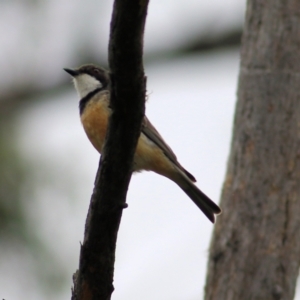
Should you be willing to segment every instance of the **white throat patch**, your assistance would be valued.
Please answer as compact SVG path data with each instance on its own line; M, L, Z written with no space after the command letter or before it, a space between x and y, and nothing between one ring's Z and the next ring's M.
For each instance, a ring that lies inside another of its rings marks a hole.
M79 95L80 99L84 98L86 96L91 92L92 92L98 88L100 88L103 86L102 83L93 77L87 74L83 74L76 76L73 80L75 87Z

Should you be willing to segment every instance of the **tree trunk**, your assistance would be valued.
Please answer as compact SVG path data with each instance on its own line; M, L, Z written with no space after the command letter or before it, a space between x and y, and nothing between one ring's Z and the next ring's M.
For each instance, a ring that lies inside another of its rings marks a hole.
M300 1L292 0L248 0L246 19L242 45L237 105L234 126L233 138L227 173L223 189L221 204L224 213L218 218L212 241L208 266L208 273L205 291L205 300L215 299L244 300L293 299L300 260L300 53Z

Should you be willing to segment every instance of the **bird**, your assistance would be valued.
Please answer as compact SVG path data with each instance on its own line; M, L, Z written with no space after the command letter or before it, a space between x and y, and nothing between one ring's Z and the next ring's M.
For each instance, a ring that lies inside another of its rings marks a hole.
M152 171L166 177L177 184L206 216L213 224L215 221L215 216L221 213L220 207L216 204L195 185L196 180L194 176L190 173L179 163L175 154L146 116L143 118L142 127L134 157L133 168L133 172L148 171ZM109 117L111 113L110 102L111 87L110 72L102 67L91 64L87 64L76 68L63 68L67 73L71 75L76 90L79 96L79 109L81 122L88 138L96 150L101 154L103 150Z

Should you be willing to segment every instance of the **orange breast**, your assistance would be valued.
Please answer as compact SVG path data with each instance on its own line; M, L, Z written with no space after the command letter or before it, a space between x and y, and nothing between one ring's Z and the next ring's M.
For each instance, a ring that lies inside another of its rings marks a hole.
M134 171L146 170L155 172L174 180L177 173L178 173L173 163L168 159L160 148L146 137L144 134L141 133L134 158ZM90 141L99 153L101 153L104 144L110 112L108 105L108 100L105 96L100 100L96 97L89 102L85 108L81 116L81 121L85 131Z
M105 138L110 110L108 107L108 101L105 96L104 100L95 99L90 101L85 108L81 116L81 121L85 131L90 141L99 153L101 153Z

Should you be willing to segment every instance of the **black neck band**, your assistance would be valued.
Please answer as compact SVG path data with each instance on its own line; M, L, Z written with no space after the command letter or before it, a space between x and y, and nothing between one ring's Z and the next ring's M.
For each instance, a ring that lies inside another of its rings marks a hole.
M100 87L98 88L93 91L89 93L84 97L80 100L79 105L80 116L82 114L86 106L89 101L94 96L99 92L104 89L102 88L104 87L100 88Z

